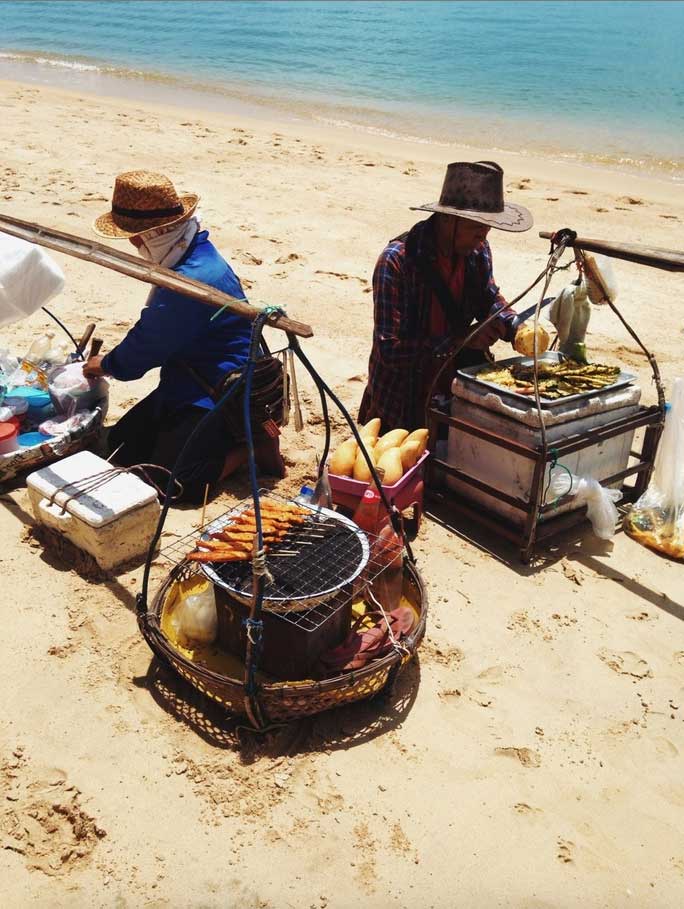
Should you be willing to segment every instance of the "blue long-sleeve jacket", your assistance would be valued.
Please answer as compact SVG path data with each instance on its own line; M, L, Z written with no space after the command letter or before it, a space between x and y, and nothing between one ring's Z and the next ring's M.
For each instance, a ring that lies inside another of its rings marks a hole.
M139 320L117 346L102 359L102 370L119 381L130 381L140 378L151 369L161 366L160 382L156 392L160 401L174 408L189 404L211 409L214 403L207 394L176 361L183 360L214 388L227 372L243 365L247 360L251 325L248 320L225 310L215 320L209 321L218 310L195 299L164 288L156 288ZM244 293L239 280L229 265L209 240L207 231L200 231L183 258L172 270L210 285L234 297L243 298Z

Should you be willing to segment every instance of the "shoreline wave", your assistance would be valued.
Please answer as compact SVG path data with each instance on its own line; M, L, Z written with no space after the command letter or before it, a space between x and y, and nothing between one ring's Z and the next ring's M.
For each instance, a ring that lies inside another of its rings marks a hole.
M571 125L560 120L551 128L541 138L531 117L529 122L500 120L496 126L512 136L510 143L493 142L485 121L466 115L458 121L458 135L438 135L441 116L435 109L414 107L399 112L365 106L353 107L347 99L336 99L332 94L322 97L301 97L285 93L276 86L268 87L249 83L201 81L183 74L128 67L96 58L74 55L69 57L38 50L0 49L0 78L45 83L40 74L60 72L62 88L84 88L96 94L112 94L111 88L118 84L127 98L125 87L135 84L144 91L134 93L141 100L155 87L157 96L147 98L182 108L184 97L202 98L209 109L228 111L236 105L250 109L248 113L257 116L275 112L344 130L358 130L370 135L440 147L448 147L455 144L468 147L491 146L492 150L524 155L532 153L538 157L632 173L647 171L653 176L675 183L684 182L684 157L662 156L646 151L634 154L618 147L611 150L592 150L571 139L575 147L568 147ZM535 145L527 147L521 143L522 135L531 133L535 135ZM581 132L596 129L590 123L574 125L574 132ZM165 90L170 90L168 97L158 97ZM177 90L181 85L184 93L179 97ZM616 138L607 132L612 145Z

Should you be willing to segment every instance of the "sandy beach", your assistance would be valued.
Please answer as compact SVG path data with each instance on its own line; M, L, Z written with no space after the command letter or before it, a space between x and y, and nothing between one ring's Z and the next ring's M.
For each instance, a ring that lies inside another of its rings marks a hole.
M605 544L585 529L560 538L533 569L519 564L516 551L463 521L452 530L426 519L414 547L429 590L431 611L426 641L389 702L347 707L254 739L156 665L136 626L134 598L140 587L141 567L106 582L90 582L44 551L30 535L32 519L26 489L20 484L0 496L5 627L0 672L0 871L4 905L11 907L252 907L256 909L347 909L351 907L672 907L684 903L684 643L684 567L647 551L621 533ZM0 82L4 151L0 172L0 212L88 237L93 218L107 209L114 175L136 167L167 173L179 188L200 193L203 223L256 302L277 305L315 329L304 350L354 413L364 388L372 324L371 270L384 244L419 219L408 207L435 200L448 161L494 159L503 165L508 196L532 209L536 227L522 235L491 232L495 274L504 294L512 299L544 268L549 244L537 232L569 226L584 236L681 248L684 201L681 185L662 178L472 148L431 146L305 123L239 116ZM682 276L616 261L620 308L658 359L667 390L682 371ZM148 291L142 284L85 262L56 255L67 277L66 289L50 306L76 333L92 320L109 350L135 321ZM656 400L648 363L607 307L593 310L589 350L638 374L646 403ZM312 478L323 425L311 385L302 378L305 431L284 430L288 476L277 488L289 494ZM112 383L109 423L156 385L152 373L136 383ZM21 352L50 321L40 312L23 323L3 328L0 345ZM207 508L211 518L248 493L247 477L240 473ZM187 533L199 519L198 510L176 510L164 533ZM341 418L335 415L336 440L345 436Z

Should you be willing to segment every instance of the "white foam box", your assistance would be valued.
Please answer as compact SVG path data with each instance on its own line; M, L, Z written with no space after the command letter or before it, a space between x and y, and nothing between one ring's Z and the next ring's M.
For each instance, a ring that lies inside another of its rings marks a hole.
M119 473L95 488L88 489L92 478L113 468L110 463L88 451L82 451L34 472L27 477L27 487L34 515L39 523L65 536L71 543L93 556L102 569L109 571L126 562L144 556L148 550L159 519L160 506L156 490L132 473Z
M541 446L541 433L538 414L533 400L513 403L482 384L465 383L457 376L452 385L451 414L502 437L533 447ZM452 427L449 431L447 462L477 480L482 481L511 496L530 502L534 462L518 454ZM629 385L615 390L601 390L583 399L560 402L553 410L543 411L543 417L549 446L612 421L635 414L638 410L641 391L638 386ZM613 475L627 467L635 430L630 430L563 457L562 462L575 476L599 479ZM445 481L449 487L474 504L482 506L516 524L525 524L526 512L448 474ZM542 521L578 507L571 499L539 517ZM544 480L544 490L548 484L550 468L547 464ZM612 486L621 487L621 480Z

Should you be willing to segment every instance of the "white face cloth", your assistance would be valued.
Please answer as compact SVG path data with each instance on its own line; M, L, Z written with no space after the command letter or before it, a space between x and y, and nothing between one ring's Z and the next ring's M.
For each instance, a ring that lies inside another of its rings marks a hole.
M200 228L199 218L197 213L182 223L168 226L165 225L148 230L140 234L139 238L142 242L138 250L140 256L164 267L171 268L182 258Z

